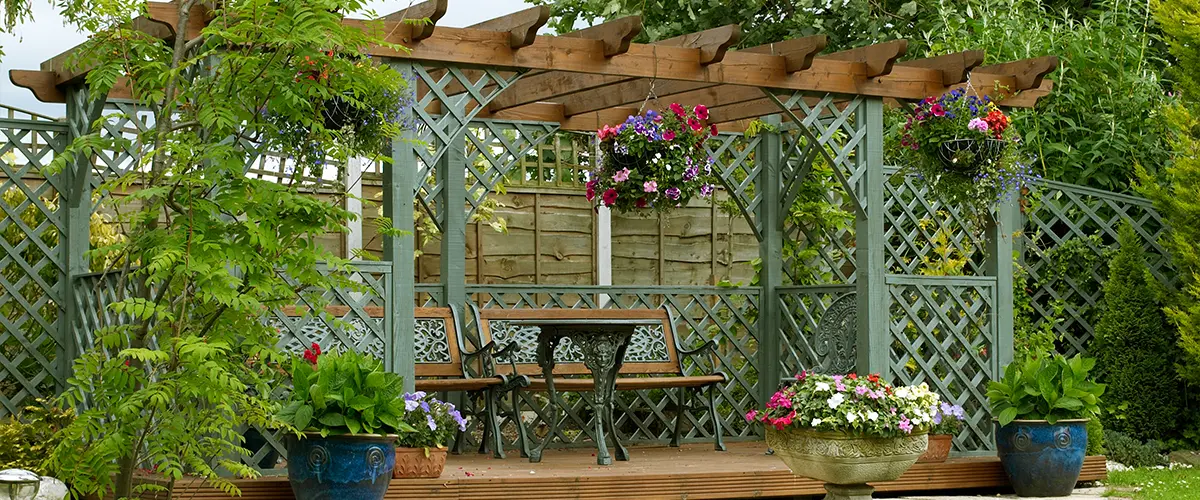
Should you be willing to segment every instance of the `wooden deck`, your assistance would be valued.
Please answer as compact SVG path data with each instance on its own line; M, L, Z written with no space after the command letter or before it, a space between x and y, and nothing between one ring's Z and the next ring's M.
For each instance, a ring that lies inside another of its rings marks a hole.
M764 454L765 444L761 442L730 443L727 453L713 452L710 445L693 445L680 448L660 447L631 447L631 460L606 467L596 465L593 450L587 449L547 450L542 463L532 464L515 456L502 460L474 454L450 457L444 473L439 479L393 480L386 499L542 499L731 499L819 495L824 493L822 483L794 476L778 458ZM942 464L917 464L898 481L876 484L880 492L908 492L978 488L1004 488L1007 482L997 458L954 458ZM285 477L270 477L240 482L243 497L253 499L292 499L292 493ZM176 498L189 499L229 498L221 492L208 488L191 488L185 485L176 489ZM1088 457L1080 481L1096 480L1105 478L1104 457Z

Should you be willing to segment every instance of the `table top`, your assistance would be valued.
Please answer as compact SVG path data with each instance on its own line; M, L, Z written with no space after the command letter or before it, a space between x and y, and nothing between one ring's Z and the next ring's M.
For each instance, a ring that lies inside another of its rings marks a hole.
M506 320L507 323L522 326L651 326L662 325L662 321L658 319L640 318L614 319L593 319L571 318L548 318L546 319L532 319Z

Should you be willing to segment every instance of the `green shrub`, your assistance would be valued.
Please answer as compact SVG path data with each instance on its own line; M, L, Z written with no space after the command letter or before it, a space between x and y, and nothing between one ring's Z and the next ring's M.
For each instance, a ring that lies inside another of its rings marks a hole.
M59 444L58 431L71 422L75 416L72 412L49 406L42 400L38 400L37 405L25 407L20 417L10 417L0 422L0 458L0 470L12 468L28 469L44 476L47 472L43 464L52 451Z
M1167 459L1163 453L1166 449L1161 442L1154 440L1144 443L1126 434L1112 430L1104 431L1105 439L1105 446L1107 450L1107 457L1112 460L1131 467L1145 467L1167 465Z
M1098 455L1105 455L1107 451L1105 440L1105 431L1102 423L1099 418L1091 418L1086 425L1088 440L1086 453L1091 456Z
M1091 347L1091 353L1096 356L1101 377L1107 383L1108 391L1102 407L1105 427L1118 431L1140 440L1165 439L1176 433L1181 412L1183 391L1175 373L1174 366L1178 351L1172 330L1168 327L1154 278L1148 274L1140 238L1126 221L1119 230L1120 248L1110 263L1109 277L1104 286L1104 305Z

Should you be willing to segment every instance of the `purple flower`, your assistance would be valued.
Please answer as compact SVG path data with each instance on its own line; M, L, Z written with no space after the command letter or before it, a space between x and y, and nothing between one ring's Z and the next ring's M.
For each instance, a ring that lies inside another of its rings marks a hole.
M690 166L685 172L683 177L684 181L690 181L698 175L699 171L698 167L694 166Z
M700 189L700 194L704 197L711 196L714 190L713 186L709 184L703 184Z
M868 390L866 386L860 385L855 388L855 393L860 396L861 396L865 394L870 391Z
M670 187L665 190L664 193L667 197L673 200L677 200L681 197L681 192L679 188L675 187Z
M437 424L432 415L427 414L426 416L427 420L427 424L428 426L431 431L436 431L438 428Z
M899 428L906 433L911 433L913 426L910 420L905 416L901 415L901 418L899 424Z

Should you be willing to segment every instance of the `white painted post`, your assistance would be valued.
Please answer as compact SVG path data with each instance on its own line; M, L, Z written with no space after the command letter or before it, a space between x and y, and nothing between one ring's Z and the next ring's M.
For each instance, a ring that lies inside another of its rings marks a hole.
M597 255L595 257L595 264L597 268L597 286L612 286L612 252L611 229L611 211L606 207L602 206L598 208L596 220ZM602 156L598 138L594 143L593 160L598 167ZM611 299L608 294L601 294L598 299L598 305L605 308Z
M363 192L362 188L363 158L356 157L348 160L345 171L345 183L348 195L345 204L346 210L356 215L356 219L348 223L349 230L344 237L345 256L352 259L357 251L363 248L363 210L361 198Z

